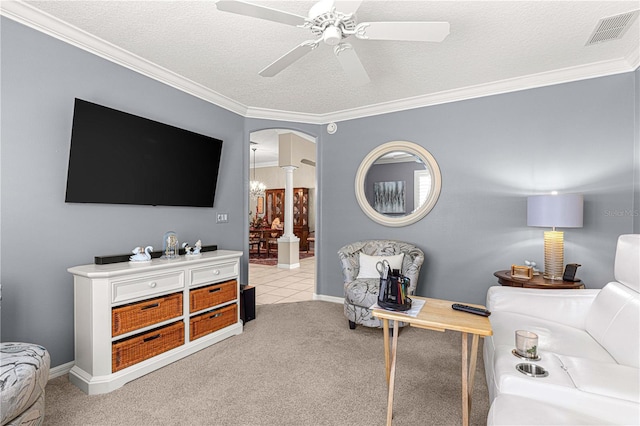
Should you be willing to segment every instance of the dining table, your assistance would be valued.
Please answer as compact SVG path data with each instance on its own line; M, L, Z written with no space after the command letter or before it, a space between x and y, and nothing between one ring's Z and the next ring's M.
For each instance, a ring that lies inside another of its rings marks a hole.
M269 238L276 238L280 237L283 233L283 229L261 228L249 228L250 236L250 243L251 241L251 233L258 238L257 256L260 257L261 253L261 249L264 244L265 253L268 257L269 252L267 242Z

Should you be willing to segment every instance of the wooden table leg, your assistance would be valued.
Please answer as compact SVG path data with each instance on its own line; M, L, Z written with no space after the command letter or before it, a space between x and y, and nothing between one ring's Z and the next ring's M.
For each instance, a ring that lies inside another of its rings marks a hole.
M469 417L471 412L472 402L472 396L473 392L474 382L477 360L477 356L479 336L473 333L472 338L472 343L470 355L470 359L468 375L469 375L468 386L468 409Z
M463 426L469 426L468 395L469 397L468 390L468 335L466 332L462 332L462 348L461 352L462 364L462 422Z
M463 332L462 335L462 420L463 426L468 426L470 419L470 413L472 402L472 395L477 359L477 353L479 336L475 334L472 334L472 341L471 350L469 354L468 341L468 333Z
M390 353L389 342L389 319L383 319L383 330L384 350L385 360L386 382L389 387L390 375L390 356L389 351Z
M394 386L395 376L396 362L397 348L398 330L398 326L399 322L396 320L393 327L393 337L392 342L391 357L390 364L391 362L389 385L388 387L389 391L388 396L387 419L387 426L391 426L392 422L393 412L393 400Z

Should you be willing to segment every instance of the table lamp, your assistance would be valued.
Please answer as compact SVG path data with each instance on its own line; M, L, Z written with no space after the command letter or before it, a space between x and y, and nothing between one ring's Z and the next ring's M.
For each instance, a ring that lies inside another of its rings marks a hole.
M583 194L568 194L558 195L547 195L531 196L527 198L527 225L538 227L551 227L552 231L544 231L544 277L553 280L562 280L564 261L564 232L556 231L556 227L563 228L578 228L583 226Z

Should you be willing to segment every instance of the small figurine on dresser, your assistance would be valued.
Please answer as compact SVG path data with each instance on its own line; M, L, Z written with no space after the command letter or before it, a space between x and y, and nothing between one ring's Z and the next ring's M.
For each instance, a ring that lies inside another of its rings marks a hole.
M531 267L533 271L533 275L539 275L539 270L535 267L537 267L537 263L534 261L525 260L524 262L526 266L527 266Z
M201 255L201 246L202 248L201 240L198 240L195 244L195 248L190 247L188 242L182 243L182 247L185 251L185 256L188 258L200 257Z
M151 262L151 253L153 250L153 246L148 246L144 249L140 246L132 250L133 255L129 257L130 262L135 263L147 263Z

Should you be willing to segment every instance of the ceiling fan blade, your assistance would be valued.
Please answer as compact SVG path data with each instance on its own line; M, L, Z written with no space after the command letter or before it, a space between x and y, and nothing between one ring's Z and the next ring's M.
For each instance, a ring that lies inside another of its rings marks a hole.
M306 18L302 16L259 5L236 0L220 0L216 2L217 9L219 10L272 21L294 26L304 25L306 21Z
M344 69L349 79L356 85L363 85L371 81L366 71L352 46L348 43L342 43L334 47L334 52L343 69Z
M336 10L346 15L355 13L362 4L362 0L336 0L334 3Z
M316 41L310 40L302 43L294 48L259 72L259 75L266 77L273 77L317 47L320 40Z
M447 22L365 22L357 25L355 29L355 36L360 39L383 40L416 41L441 42L448 36L450 29L450 24Z

